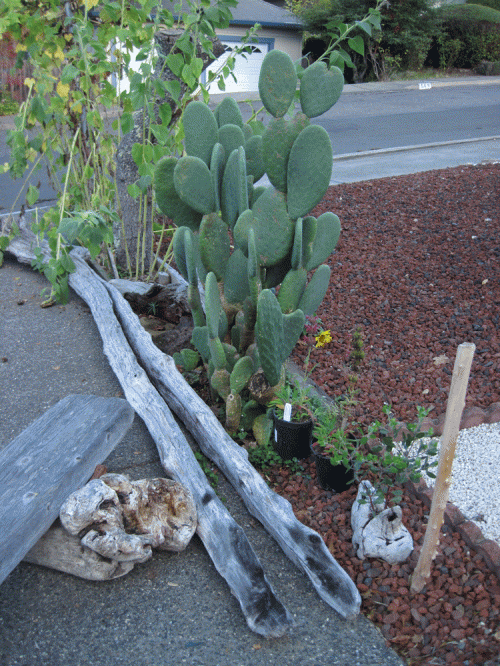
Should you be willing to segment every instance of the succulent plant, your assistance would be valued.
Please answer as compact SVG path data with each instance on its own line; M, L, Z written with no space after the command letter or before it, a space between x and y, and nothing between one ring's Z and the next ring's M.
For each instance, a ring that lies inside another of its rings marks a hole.
M330 268L324 263L334 250L340 234L340 221L334 213L325 213L316 219L309 212L321 201L329 184L332 167L332 148L326 131L309 120L324 113L338 100L344 83L341 71L319 62L299 72L287 54L274 50L265 55L258 84L262 102L272 118L266 127L254 120L244 124L238 104L228 96L212 111L203 102L191 102L184 111L185 154L179 158L167 156L157 166L154 186L158 207L177 224L172 246L178 268L188 282L188 296L195 326L191 340L208 369L212 390L226 402L226 425L231 432L255 422L255 433L270 433L265 424L265 406L282 381L284 364L303 330L305 316L314 314L329 286ZM179 354L176 360L191 369L197 357L191 354ZM272 186L268 187L256 184L266 172ZM200 282L205 290L205 308L200 295ZM294 114L294 101L299 100L301 111Z

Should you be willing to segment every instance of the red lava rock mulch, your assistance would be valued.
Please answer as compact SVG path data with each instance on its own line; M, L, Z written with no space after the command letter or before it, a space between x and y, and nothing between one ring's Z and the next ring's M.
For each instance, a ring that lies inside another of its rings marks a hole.
M331 397L346 395L353 384L357 393L353 417L362 426L382 417L383 402L391 404L399 421L414 422L417 404L431 408L428 424L441 434L456 350L460 342L475 342L476 348L461 428L500 421L500 164L483 164L330 187L314 215L330 210L340 216L342 231L337 250L329 261L333 274L327 295L318 313L325 329L331 329L332 343L311 352L312 380ZM405 492L403 504L404 522L414 537L415 549L409 561L395 566L376 559L358 560L351 542L350 510L355 496L355 488L338 495L322 490L316 482L314 466L306 461L304 474L292 476L286 468L275 468L265 475L275 490L290 500L298 518L321 534L336 559L356 583L363 597L362 612L377 624L390 645L411 665L500 664L500 581L495 572L500 573L499 545L489 540L452 505L448 505L439 548L428 584L420 594L410 595L409 580L422 546L431 493L420 489ZM354 384L349 382L352 335L357 327L363 335L365 356ZM292 359L300 366L307 355L307 347L298 345Z

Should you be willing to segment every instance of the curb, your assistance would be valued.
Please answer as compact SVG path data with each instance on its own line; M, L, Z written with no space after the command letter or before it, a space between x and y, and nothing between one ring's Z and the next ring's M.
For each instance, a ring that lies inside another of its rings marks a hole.
M497 577L500 581L500 545L495 541L485 538L481 530L476 524L471 521L467 520L460 510L453 503L448 502L444 514L444 520L447 525L459 533L469 547L481 556L488 567ZM430 509L433 493L433 489L428 487L422 478L418 485L410 482L408 488L412 494L424 503L426 508Z
M333 156L333 162L368 157L374 157L381 155L418 150L437 148L490 141L500 141L500 135L493 135L495 136L482 137L467 139L461 139L442 142L438 142L405 146L364 151ZM500 159L500 148L499 150L499 161Z

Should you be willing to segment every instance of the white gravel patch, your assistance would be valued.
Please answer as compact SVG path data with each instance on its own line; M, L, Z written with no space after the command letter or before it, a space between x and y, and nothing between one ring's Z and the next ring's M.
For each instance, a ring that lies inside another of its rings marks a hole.
M452 482L449 495L449 501L459 508L465 517L475 523L481 530L484 536L495 541L500 545L500 423L485 424L472 428L461 430L459 434L453 463ZM429 487L434 487L435 480L427 477L424 473L424 478ZM432 471L437 473L437 466Z

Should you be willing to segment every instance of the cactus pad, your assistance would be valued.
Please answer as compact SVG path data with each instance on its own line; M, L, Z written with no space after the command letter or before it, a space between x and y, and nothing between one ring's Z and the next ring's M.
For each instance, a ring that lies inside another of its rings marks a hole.
M259 79L259 91L260 97L267 111L276 118L284 116L292 103L296 89L297 83L297 76L294 65L290 57L281 51L271 50L265 57L262 64Z
M330 212L322 214L316 221L316 232L311 253L306 263L307 270L312 270L327 260L334 250L336 246L340 235L341 227L338 216Z
M217 106L214 112L214 115L217 121L219 127L228 124L233 124L243 128L243 120L240 109L236 101L231 97L225 97Z
M309 119L304 115L300 113L290 120L282 118L273 119L267 127L262 139L263 159L264 166L269 179L273 186L278 190L282 192L286 192L287 186L287 169L290 152L294 142L300 133L309 123Z
M223 145L226 155L229 155L236 149L245 145L245 138L242 129L236 125L228 124L230 125L225 125L220 128L218 138L218 142Z
M255 329L256 339L262 369L267 380L272 387L279 382L281 374L283 359L284 340L283 323L283 317L280 306L274 294L269 290L263 290L259 296L257 307L257 320Z
M185 135L185 148L188 155L199 157L209 166L213 148L218 139L218 125L213 113L205 103L198 101L192 101L187 105L182 118Z
M307 279L307 274L306 270L302 268L290 270L285 277L281 285L278 295L278 301L283 313L289 313L296 310L304 292Z
M287 178L287 188L288 196L287 201L289 216L295 219L304 216L321 201L329 185L333 163L331 143L327 132L323 127L316 125L310 125L302 130L292 146L288 163Z
M210 163L210 171L212 175L214 188L215 206L215 211L220 211L220 193L226 157L224 148L221 143L216 143L213 148Z
M207 214L215 211L215 198L213 178L208 167L203 160L197 157L189 156L183 156L177 163L174 170L174 182L175 188L181 200L189 206L200 213Z
M178 161L175 157L166 157L159 161L155 172L154 183L154 188L157 204L160 209L165 215L174 220L177 226L186 226L193 230L197 230L202 218L201 214L182 201L176 191L174 183L174 170Z
M342 92L344 84L344 78L343 74L339 68L334 66L329 70L324 61L318 61L306 68L301 76L300 85L300 102L303 113L310 118L316 117L321 115L330 109L338 100Z
M220 200L222 217L232 229L238 217L242 212L248 208L248 191L246 173L246 164L245 160L244 149L241 147L236 149L229 155L224 172L222 183Z
M204 216L200 226L199 247L200 256L204 266L207 271L213 271L218 281L222 281L230 254L230 242L227 226L217 214L214 213Z
M303 311L305 315L310 316L314 315L317 309L321 303L325 295L329 285L331 271L328 265L322 264L315 272L312 277L303 294L298 307Z
M261 179L265 172L263 157L263 141L261 136L253 136L245 142L245 147L247 174L253 177L253 182L256 182Z
M247 275L247 259L241 250L237 248L231 255L228 260L224 278L224 297L229 303L242 305L245 299L250 294Z

